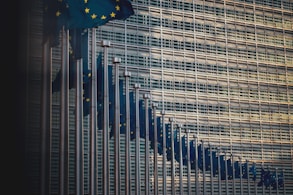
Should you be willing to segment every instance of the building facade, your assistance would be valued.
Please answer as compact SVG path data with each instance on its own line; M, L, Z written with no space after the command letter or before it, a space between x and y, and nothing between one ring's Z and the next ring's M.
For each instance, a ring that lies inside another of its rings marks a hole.
M195 169L188 170L187 166L180 167L178 162L175 162L175 194L179 194L181 184L184 194L227 194L293 194L293 118L292 114L293 96L293 2L289 0L224 0L182 0L178 1L140 0L133 0L132 3L135 13L125 21L115 20L96 28L96 55L103 50L100 43L103 39L111 42L109 49L109 64L114 56L121 58L120 79L125 79L122 73L126 70L131 72L130 87L139 82L141 86L141 99L145 92L151 95L150 103L158 103L157 116L164 110L166 122L171 118L175 118L175 125L182 124L184 129L189 130L188 136L192 140L195 136L220 154L232 155L237 161L256 165L256 180L240 178L221 180L218 175L213 176L210 171L199 171L197 176ZM41 72L42 54L37 48L41 47L42 37L41 2L36 2L32 8L30 20L31 31L28 35L31 45L28 61L28 70L32 73L27 79L31 86L27 90L28 97L27 138L28 160L33 163L29 163L30 189L34 195L40 190L40 143L37 138L40 134L39 128L41 119L39 111L41 107ZM59 170L60 93L52 93L51 109L50 154L48 188L51 194L58 194L60 181ZM69 91L69 116L68 177L65 178L68 184L68 194L75 194L76 185L75 160L75 148L76 132L74 112L75 108L75 89ZM83 121L84 177L84 194L89 194L89 162L90 158L89 141L90 117L86 116ZM103 194L103 148L102 131L97 130L96 149L97 194ZM261 167L272 172L283 173L284 186L276 189L257 185L261 178ZM136 168L135 164L136 140L130 140L130 181L131 194L135 194L136 185L135 174ZM109 138L109 193L114 195L114 162L114 140ZM140 181L141 193L145 195L145 151L144 140L140 139ZM121 135L120 159L121 167L120 187L122 195L125 191L125 136ZM53 48L51 81L60 69L60 46ZM158 193L163 194L163 156L158 154ZM150 149L150 194L154 192L154 150ZM171 177L172 171L171 161L167 161L165 166L167 171L167 195L172 193ZM88 45L93 39L90 32ZM180 169L183 175L179 177Z

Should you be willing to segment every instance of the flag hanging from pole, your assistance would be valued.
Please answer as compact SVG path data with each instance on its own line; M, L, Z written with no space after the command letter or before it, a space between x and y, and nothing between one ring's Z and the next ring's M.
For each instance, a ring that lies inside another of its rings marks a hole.
M55 46L59 44L59 40L58 39L60 31L63 25L67 29L74 29L91 28L103 25L112 20L124 20L134 14L131 2L128 0L84 0L80 1L74 0L44 0L44 40L50 39L51 46Z

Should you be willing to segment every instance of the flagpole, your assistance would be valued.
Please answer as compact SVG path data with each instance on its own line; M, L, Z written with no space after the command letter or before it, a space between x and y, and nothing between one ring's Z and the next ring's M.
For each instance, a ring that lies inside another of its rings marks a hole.
M250 161L246 160L246 166L247 178L247 182L248 186L247 184L248 190L248 195L250 195L251 194L250 189L250 180L249 171L250 173L249 168L249 162Z
M243 187L242 174L243 174L242 171L242 158L240 155L239 159L240 165L239 163L240 171L240 191L241 195L243 195Z
M196 187L196 194L199 195L199 180L198 182L199 178L199 172L198 168L199 170L198 163L198 139L197 135L194 135L195 147L195 171Z
M226 182L225 180L226 188L226 194L228 195L229 194L228 187L228 175L227 171L228 173L227 159L227 154L225 150L225 178Z
M183 166L182 149L182 138L181 140L182 135L181 137L182 124L177 124L177 125L179 132L179 184L180 194L183 194L182 181L183 169L182 164Z
M167 185L166 182L167 173L166 172L166 135L165 118L165 112L163 109L161 112L162 117L162 121L163 135L163 195L167 195L166 186Z
M129 92L129 79L131 75L131 73L127 71L125 71L124 74L125 78L126 94L126 130L125 155L125 180L126 182L125 187L125 191L126 195L130 194L131 192L131 188L130 181L131 183L130 172L130 150L130 111Z
M287 193L286 194L285 181L285 171L286 170L282 169L282 173L284 173L282 175L283 179L282 177L283 181L283 194L286 195Z
M50 194L49 182L50 174L50 150L51 132L50 134L51 128L51 95L52 97L51 77L50 77L52 72L51 68L52 60L52 49L49 45L49 40L43 44L43 55L42 78L42 88L41 111L42 109L41 116L41 168L40 177L41 175L40 182L40 195L46 195Z
M121 61L121 59L116 57L113 58L113 63L115 67L115 124L114 143L115 151L114 149L115 157L115 194L119 194L120 192L120 105L119 86L119 65Z
M156 110L158 106L158 104L157 103L153 103L152 106L153 111L154 125L154 195L158 195L158 161L157 157L158 151L158 147L157 140L158 142L157 133L157 123Z
M96 132L97 122L96 118L97 112L97 80L96 59L96 29L92 27L92 43L91 48L92 52L91 59L91 70L92 78L91 85L91 99L90 120L90 155L90 169L89 176L90 174L89 183L90 183L89 192L90 195L95 195L96 193Z
M257 184L255 180L254 183L255 195L257 195ZM253 162L253 165L255 165L255 162Z
M76 122L76 141L75 139L76 145L75 143L76 151L75 153L76 157L75 161L76 165L75 167L76 181L76 195L82 195L84 194L83 189L84 182L83 173L83 125L83 104L82 89L82 85L83 81L82 78L83 68L82 63L82 59L77 59L79 60L76 60L76 96L76 108L75 112Z
M278 182L278 171L277 173L278 168L275 168L276 179L275 177L276 181L276 189L277 195L279 195L279 191Z
M65 30L63 26L62 31L62 48L61 61L62 59L61 66L61 82L60 105L60 139L59 168L59 184L60 182L59 191L59 195L66 195L68 190L68 151L69 119L68 115L69 115L68 111L69 107L69 55L69 30Z
M220 156L220 147L217 148L218 154L218 179L219 191L219 195L223 194L222 193L221 184L221 164L219 163L221 163L220 159L221 161Z
M232 168L232 175L233 179L232 177L233 181L232 180L233 183L233 194L236 194L235 179L235 171L234 160L234 156L235 155L231 154L231 158Z
M136 112L136 170L135 168L136 174L136 195L140 195L141 192L140 187L140 127L139 105L139 88L141 87L140 84L136 83L134 86L135 90L135 94Z
M213 176L213 166L212 151L212 147L210 143L208 143L210 152L210 158L209 156L210 160L210 164L211 170L210 168L211 172L210 174L211 184L211 195L215 194L214 193L214 189Z
M144 97L145 107L145 195L149 195L150 190L149 187L149 122L148 105L148 101L150 98L150 94L144 94L143 99Z
M108 88L109 90L108 75L108 49L110 46L110 41L104 40L102 41L102 45L104 48L104 103L104 109L103 114L104 112L103 123L103 134L102 132L103 138L103 193L104 195L108 195L109 193L109 186L108 188L109 182L109 169L108 148L109 126L109 93Z
M174 134L173 130L174 126L174 118L170 117L172 118L169 118L169 120L171 127L171 131L170 129L171 133L171 183L172 195L175 195L176 194L175 189L175 170L174 153Z
M190 155L190 151L189 136L190 130L186 129L185 131L187 138L187 179L188 183L187 181L188 189L188 195L192 194L191 193L191 185L190 180L191 168Z
M205 156L205 151L204 142L205 141L201 140L202 144L202 152L203 156L202 154L203 164L203 194L206 194L206 184L205 169L205 159L206 161Z

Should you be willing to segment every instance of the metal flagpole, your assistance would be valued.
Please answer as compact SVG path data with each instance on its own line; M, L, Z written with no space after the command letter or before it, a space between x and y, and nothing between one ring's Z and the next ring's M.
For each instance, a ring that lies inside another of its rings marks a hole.
M198 139L196 135L194 135L195 147L195 171L196 187L196 194L199 195L199 172L198 168L199 170L198 163Z
M108 75L108 48L110 45L110 41L104 40L102 41L102 45L104 48L104 100L103 104L104 104L103 133L103 182L103 193L104 195L108 195L109 193L109 186L108 188L109 182L109 165L108 152L109 126L109 93L108 88L109 90Z
M279 195L279 191L278 182L278 171L277 173L278 168L275 168L275 172L276 176L275 181L276 179L276 189L277 195Z
M42 109L41 116L41 167L40 177L41 175L40 182L40 195L46 195L50 194L49 182L50 174L50 143L51 139L50 135L51 127L51 94L52 90L51 83L51 75L52 53L52 49L49 45L49 40L43 46L43 55L42 78L42 88L41 111Z
M129 92L129 79L131 75L131 73L127 71L124 72L126 91L126 131L125 152L125 193L126 195L130 194L131 190L131 186L130 184L131 180L130 175L130 153L130 111Z
M90 178L89 177L90 182L89 193L91 195L95 195L96 193L96 132L97 122L96 118L97 114L97 80L96 59L96 29L92 27L92 43L91 47L92 51L91 60L92 65L91 66L92 81L91 94L91 99L90 120L90 170L90 174L89 172Z
M269 194L271 195L271 188L269 186ZM270 168L270 167L271 166L267 167Z
M61 82L60 105L60 141L60 148L59 171L60 175L59 180L60 185L59 188L59 195L66 195L68 190L68 139L69 131L68 133L69 127L69 116L68 118L69 112L69 70L69 30L65 30L63 26L62 31L62 50L61 61L62 59L61 68Z
M255 195L257 195L257 184L255 180L254 183ZM255 162L253 162L253 165L255 165Z
M82 195L84 194L83 189L84 180L83 175L83 127L83 97L82 93L83 73L82 59L77 59L79 60L76 60L76 96L76 108L75 112L76 122L76 141L75 139L76 145L75 143L76 151L76 157L75 161L76 165L75 167L76 181L76 195Z
M157 132L157 123L156 110L158 106L158 104L157 103L153 103L152 106L153 110L154 126L154 195L158 195L158 161L157 157L158 151L158 146L157 141L158 143Z
M206 182L205 171L206 173L205 168L205 159L206 161L205 156L205 151L204 142L205 141L201 140L202 144L202 152L203 166L203 194L206 194Z
M211 195L215 194L214 193L214 189L213 176L213 165L212 152L212 148L210 143L207 145L209 145L210 155L209 159L210 157L210 165L211 169L210 167L211 173L210 172L211 176L210 174L211 183Z
M221 163L220 159L221 161L220 156L220 147L217 148L218 156L218 179L219 191L219 195L223 194L222 193L221 184L221 164L219 163Z
M249 171L250 173L249 168L249 162L250 161L246 160L246 168L247 180L248 194L249 195L250 195L251 191L250 193L250 178Z
M166 170L166 135L165 118L165 112L163 109L161 112L162 117L162 121L163 135L163 195L167 195L166 188L166 179L167 175Z
M171 130L171 183L172 195L173 195L177 194L175 192L175 170L174 153L174 134L173 130L174 126L174 118L170 117L172 118L169 118L169 120L171 127L170 132Z
M228 185L228 175L227 171L228 173L227 159L227 154L225 150L225 178L226 182L225 180L226 188L226 194L228 195L229 194Z
M182 141L181 137L182 137L181 133L182 129L182 124L177 124L177 125L179 132L179 184L180 194L183 194L182 181L183 169L182 165L183 166L182 150Z
M242 158L240 155L239 160L240 174L240 191L241 195L243 195L243 187L242 174L243 174L242 171Z
M187 181L188 189L188 195L192 194L191 193L191 185L190 180L191 168L190 155L190 151L189 136L189 132L190 132L187 128L185 131L187 138L187 179L188 183Z
M233 181L232 180L233 183L233 194L236 194L235 179L235 169L234 162L234 158L233 154L231 154L231 158L232 168L232 175L233 179L232 177Z
M286 170L282 169L282 175L283 183L282 181L283 185L283 194L286 195L285 181L285 173L284 175L285 171Z
M115 151L114 149L115 157L115 194L119 194L120 192L120 105L119 86L119 65L121 61L121 59L116 57L113 58L113 63L115 67L115 124L114 143Z
M145 105L145 195L149 195L149 190L150 192L149 185L149 122L148 105L148 101L150 98L150 94L144 94L143 99L144 97Z
M136 195L140 195L141 192L140 187L140 125L139 120L140 122L139 109L139 88L142 87L138 83L134 85L135 90L135 94L136 112L136 170L135 168L136 174Z

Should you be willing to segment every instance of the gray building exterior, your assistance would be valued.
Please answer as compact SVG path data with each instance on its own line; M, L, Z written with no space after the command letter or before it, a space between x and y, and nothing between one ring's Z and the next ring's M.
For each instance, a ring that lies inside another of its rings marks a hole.
M172 168L170 160L166 162L166 190L169 195L175 187L175 194L180 194L180 185L184 194L271 194L293 194L293 118L292 114L293 94L293 2L289 0L197 0L180 0L176 1L152 0L132 0L135 13L125 21L121 20L114 20L96 28L95 39L92 39L92 29L88 29L89 46L95 41L96 49L95 57L103 48L100 43L103 39L112 42L108 50L110 65L113 57L121 57L120 72L120 79L124 80L123 71L132 72L129 80L132 92L134 84L140 84L140 99L145 92L151 95L150 106L154 103L158 104L156 111L157 116L161 116L161 110L165 111L165 122L169 123L169 118L175 118L175 125L182 124L182 129L189 131L189 139L193 141L195 136L213 150L242 163L248 162L249 166L255 163L257 180L239 178L222 181L218 175L213 176L210 171L196 171L185 166L180 167L177 161ZM44 107L44 74L53 81L60 68L61 58L60 54L61 46L52 47L52 65L47 72L42 69L43 60L42 51L42 1L34 1L28 12L24 14L26 42L25 68L27 75L25 126L25 149L27 185L28 194L60 194L60 113L60 93L47 93L50 103L49 107ZM65 194L76 194L76 135L77 130L75 114L76 104L75 89L69 89L68 154L65 181L66 187ZM130 158L125 157L125 135L121 133L120 148L120 194L125 194L125 160L130 159L130 182L131 194L136 194L136 139L130 141ZM85 194L90 194L90 115L83 117L82 126L83 173L82 187ZM96 194L103 194L103 131L97 128L96 145ZM272 172L283 173L284 186L277 189L257 185L261 178L261 167ZM110 195L115 193L115 170L114 139L109 137L109 185ZM140 150L140 183L141 194L145 194L145 147L143 138L139 140ZM150 148L149 161L150 195L155 192L154 151ZM158 194L163 194L163 156L157 154L158 170ZM47 110L50 119L47 127L43 128L42 118ZM49 140L45 157L41 149L42 140ZM175 172L175 186L172 186L171 178L173 167ZM91 47L89 47L89 67L91 67ZM48 129L46 135L42 134L42 129ZM47 176L44 183L42 174ZM41 164L46 158L46 166ZM183 131L182 136L187 134Z

